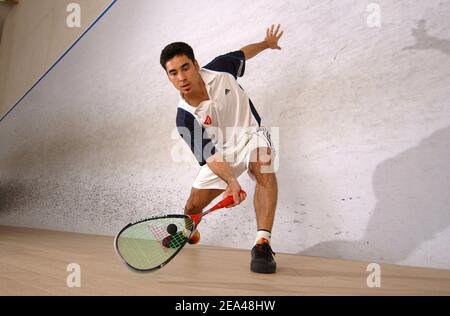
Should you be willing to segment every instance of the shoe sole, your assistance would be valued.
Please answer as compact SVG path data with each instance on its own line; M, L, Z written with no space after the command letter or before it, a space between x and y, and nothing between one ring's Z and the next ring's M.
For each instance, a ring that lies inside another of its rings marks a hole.
M267 263L264 262L264 263L256 261L252 261L250 265L250 269L251 271L256 273L271 274L276 272L276 264L275 262L274 266L267 266Z

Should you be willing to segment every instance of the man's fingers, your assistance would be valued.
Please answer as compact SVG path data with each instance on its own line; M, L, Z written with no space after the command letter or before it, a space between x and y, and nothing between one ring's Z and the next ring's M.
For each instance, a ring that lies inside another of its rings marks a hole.
M239 204L240 202L240 200L239 193L234 193L233 196L234 202L233 206L235 206Z
M233 203L232 203L228 206L225 208L230 208L238 205L243 201L244 201L246 197L246 193L244 192L240 192L242 191L240 187L240 186L237 188L230 189L232 188L227 189L224 193L224 197L228 197L231 195L233 198Z
M281 48L278 44L279 39L281 38L284 33L283 29L280 32L281 24L272 24L271 27L266 30L266 38L269 42L270 48L274 49L281 50Z
M240 202L243 202L246 198L246 193L240 193Z
M233 207L238 205L244 201L246 197L246 194L244 193L237 193L233 194L234 203L228 207Z
M229 195L233 196L233 203L229 204L231 205L226 206L226 208L231 208L235 206L236 204L236 194L234 194L231 192L225 192L226 196L231 196Z
M278 39L276 40L280 39L284 32L285 31L281 31L281 33L275 37Z
M278 24L276 29L275 30L273 34L276 35L278 32L280 28L280 24Z

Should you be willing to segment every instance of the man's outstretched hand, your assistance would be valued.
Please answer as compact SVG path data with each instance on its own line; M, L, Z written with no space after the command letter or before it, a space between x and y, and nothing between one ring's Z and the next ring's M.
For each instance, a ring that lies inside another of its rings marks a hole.
M274 25L267 29L266 34L264 41L248 45L241 48L241 50L244 54L246 60L248 60L259 54L261 52L267 49L274 49L281 50L281 48L278 44L279 39L283 36L284 31L280 30L280 26L279 23L276 29Z
M274 23L270 28L268 28L266 32L266 36L264 40L267 44L270 49L276 49L281 50L281 48L278 44L279 39L281 38L284 32L285 31L280 30L281 25L279 24L275 27Z

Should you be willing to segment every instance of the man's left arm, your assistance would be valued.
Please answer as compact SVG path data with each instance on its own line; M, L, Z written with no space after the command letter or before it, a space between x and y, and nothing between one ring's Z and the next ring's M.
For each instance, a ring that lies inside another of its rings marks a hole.
M275 25L273 25L267 29L265 39L261 42L248 45L240 49L245 54L245 59L248 60L252 58L263 51L267 49L276 49L281 50L281 47L277 44L282 35L284 31L280 31L280 24L275 29Z

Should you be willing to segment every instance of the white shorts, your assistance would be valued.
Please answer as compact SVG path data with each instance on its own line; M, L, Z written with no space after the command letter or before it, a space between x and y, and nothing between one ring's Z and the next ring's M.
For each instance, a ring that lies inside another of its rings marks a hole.
M235 177L238 178L244 171L248 171L252 152L257 148L271 148L273 158L275 154L275 149L272 143L269 132L266 127L258 127L255 131L249 132L242 139L233 150L226 153L226 161L228 161ZM228 184L212 171L206 163L201 168L193 184L193 187L199 189L220 189L225 190ZM248 173L251 179L255 180L251 172Z

